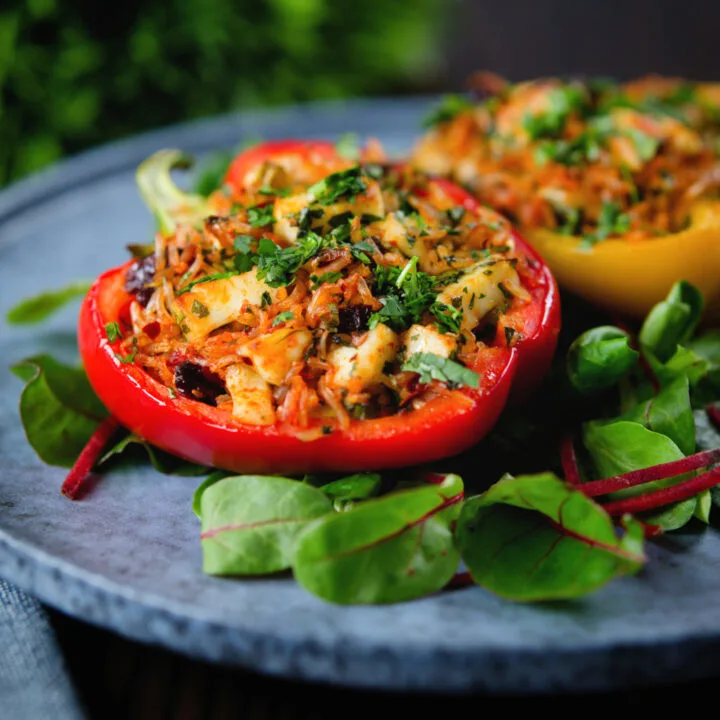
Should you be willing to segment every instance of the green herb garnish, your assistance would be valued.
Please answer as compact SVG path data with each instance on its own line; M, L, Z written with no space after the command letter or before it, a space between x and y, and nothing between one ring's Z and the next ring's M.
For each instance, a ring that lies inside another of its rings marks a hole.
M403 370L420 374L420 382L428 383L434 380L447 383L448 386L453 388L463 386L479 388L480 376L468 368L456 362L431 353L421 352L411 356L402 366Z

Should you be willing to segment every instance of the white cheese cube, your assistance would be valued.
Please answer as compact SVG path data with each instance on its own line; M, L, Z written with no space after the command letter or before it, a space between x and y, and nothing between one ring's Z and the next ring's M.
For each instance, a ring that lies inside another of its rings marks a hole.
M441 333L432 327L414 324L405 333L403 337L403 342L405 350L405 357L408 358L418 353L430 353L445 358L449 358L457 351L457 340L454 335Z
M244 424L268 426L274 424L276 420L270 385L249 366L244 364L228 366L226 377L226 388L232 399L233 405L232 414L234 419Z
M272 385L279 385L283 383L293 363L302 359L312 342L312 335L308 329L300 329L285 328L254 338L242 347L240 354L251 359L256 372L266 381Z
M437 297L437 301L446 305L461 308L463 313L462 326L472 330L488 312L503 305L512 295L524 298L529 296L522 286L518 275L512 263L506 259L490 258L468 268L459 279L445 288Z
M396 357L399 347L399 339L396 333L384 324L379 323L376 327L368 332L363 342L357 347L340 346L332 349L328 357L330 363L334 368L334 384L346 388L350 386L364 388L377 384L381 380L385 363L392 361Z
M176 296L174 309L180 325L184 328L186 337L189 342L200 342L212 331L234 320L240 313L246 301L254 305L261 305L266 292L273 301L278 290L258 279L255 269L240 275L196 284L192 289L185 293Z

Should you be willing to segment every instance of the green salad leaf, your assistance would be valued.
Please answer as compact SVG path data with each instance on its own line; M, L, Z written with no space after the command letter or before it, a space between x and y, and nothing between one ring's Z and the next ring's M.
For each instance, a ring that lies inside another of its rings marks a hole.
M356 502L365 500L377 494L381 483L381 475L377 473L358 473L322 485L319 489L332 500L334 509L338 511L346 511L353 507Z
M49 465L71 467L84 447L107 413L92 389L83 370L63 364L48 355L39 355L22 361L12 366L11 370L26 383L20 398L20 415L28 442L42 460Z
M45 320L70 302L85 295L92 284L86 281L78 281L61 288L41 293L35 296L24 299L9 310L6 315L7 322L14 325L31 324L38 323Z
M662 434L672 440L685 456L695 452L696 442L695 422L691 403L689 382L686 377L682 376L677 378L661 389L656 395L644 402L640 403L622 418L639 423L651 431Z
M245 475L206 480L198 500L202 526L203 570L210 574L246 574L253 575L273 573L290 567L297 537L309 522L332 511L331 502L325 494L312 486L284 477Z
M685 343L691 338L701 317L704 303L702 295L696 287L684 281L675 284L666 299L655 306L646 317L639 334L640 343L661 362L667 362L677 350L677 346Z
M582 393L589 393L605 389L614 385L637 363L640 353L630 346L630 337L628 333L614 326L600 326L589 330L580 335L570 346L567 357L567 373L572 386Z
M465 502L457 524L457 543L469 572L476 583L502 597L522 601L566 599L582 596L619 576L637 572L645 562L642 527L630 518L625 521L625 533L618 538L611 519L600 506L552 473L503 478L483 494L470 498Z
M296 579L305 589L326 600L342 604L388 603L413 599L440 590L451 578L458 567L459 555L454 543L452 525L459 512L463 489L462 481L457 475L448 475L442 484L395 492L379 498L368 500L344 513L327 515L308 526L298 539L293 562L293 571Z

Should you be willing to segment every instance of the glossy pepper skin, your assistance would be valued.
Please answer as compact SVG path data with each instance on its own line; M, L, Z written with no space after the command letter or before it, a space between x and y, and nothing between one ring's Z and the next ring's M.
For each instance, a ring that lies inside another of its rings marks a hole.
M417 410L377 419L352 420L349 429L341 430L335 422L322 422L328 433L307 441L299 438L288 427L244 425L233 420L230 412L176 395L139 367L117 355L119 340L109 341L106 330L108 323L125 324L133 297L124 290L125 273L129 264L107 271L96 280L82 304L79 323L79 347L87 375L98 396L123 426L160 448L194 462L242 473L348 472L410 466L454 455L472 446L492 429L511 395L517 400L528 393L542 378L554 354L559 328L559 305L557 289L549 270L520 238L516 239L519 249L533 261L524 280L533 298L531 302L508 314L509 320L525 328L525 333L508 347L504 330L499 326L494 343L480 350L472 368L480 375L480 387L449 390ZM451 198L471 211L479 205L473 197L447 181L437 181ZM233 164L243 178L252 166L242 157ZM278 143L264 154L255 150L253 163L271 159ZM293 146L301 153L307 152L308 142ZM282 144L282 153L292 152L292 145Z
M612 313L640 319L646 316L653 306L664 299L674 283L679 280L686 280L699 288L708 304L706 320L720 320L720 201L698 201L691 207L689 228L680 232L645 240L632 241L621 238L611 238L597 243L589 248L584 248L580 238L562 235L541 229L527 231L526 236L551 269L561 287Z

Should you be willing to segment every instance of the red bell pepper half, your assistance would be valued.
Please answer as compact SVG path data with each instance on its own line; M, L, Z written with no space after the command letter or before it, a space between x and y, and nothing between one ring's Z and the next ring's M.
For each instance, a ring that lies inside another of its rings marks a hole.
M457 454L480 440L495 424L510 396L521 399L541 381L554 354L560 324L559 299L556 284L545 264L519 236L514 237L517 249L529 261L522 264L521 279L532 300L502 316L502 322L515 328L511 344L502 325L493 340L480 348L471 367L480 377L479 388L461 387L435 397L419 408L375 419L353 419L345 430L331 420L329 432L305 441L282 425L261 426L238 423L228 411L174 394L137 365L118 355L118 339L109 340L106 327L113 323L127 323L132 296L124 288L125 273L130 263L106 272L97 279L82 304L79 322L79 348L89 380L101 400L122 425L159 448L194 462L242 473L290 473L373 470L414 465ZM310 141L285 141L264 144L240 154L231 165L225 182L238 190L255 166L280 157L326 163L335 170L344 162L329 143ZM470 213L480 207L474 198L446 180L432 180L455 203L463 205Z

